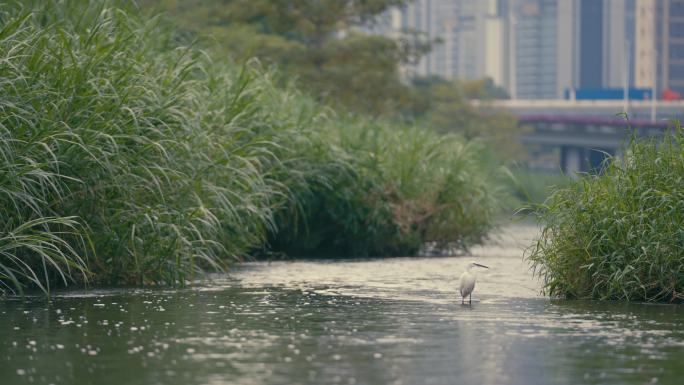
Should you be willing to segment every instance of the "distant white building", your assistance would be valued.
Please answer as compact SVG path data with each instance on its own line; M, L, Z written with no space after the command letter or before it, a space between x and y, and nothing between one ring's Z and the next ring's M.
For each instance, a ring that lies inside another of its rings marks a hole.
M574 56L575 49L573 39L577 9L575 0L518 0L508 2L508 11L507 15L509 36L511 40L511 49L507 54L510 58L510 66L511 80L507 88L512 98L535 99L549 99L561 97L565 88L571 85L573 80Z

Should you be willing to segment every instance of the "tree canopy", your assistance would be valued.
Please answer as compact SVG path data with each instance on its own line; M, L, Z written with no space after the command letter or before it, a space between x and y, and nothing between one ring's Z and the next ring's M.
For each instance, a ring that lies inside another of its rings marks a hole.
M276 64L286 76L293 77L321 100L355 111L377 115L393 112L406 105L408 90L399 77L399 66L417 59L429 50L429 43L416 34L407 32L392 39L381 35L364 33L364 27L375 22L377 16L391 7L404 4L407 0L227 0L211 2L199 0L148 0L149 5L155 5L168 12L184 27L200 34L210 36L217 44L219 51L238 60L256 57L268 64Z

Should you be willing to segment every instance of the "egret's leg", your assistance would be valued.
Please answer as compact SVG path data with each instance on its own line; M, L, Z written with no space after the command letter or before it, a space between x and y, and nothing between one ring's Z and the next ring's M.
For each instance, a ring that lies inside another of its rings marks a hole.
M469 296L469 304L472 304L472 292Z

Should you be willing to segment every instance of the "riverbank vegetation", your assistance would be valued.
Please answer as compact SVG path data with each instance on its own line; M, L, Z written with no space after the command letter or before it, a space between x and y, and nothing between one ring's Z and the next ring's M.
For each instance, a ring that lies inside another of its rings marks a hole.
M610 158L603 174L596 176L587 175L566 188L556 191L539 211L544 228L540 239L532 249L528 257L543 280L546 293L552 296L580 298L670 302L684 300L684 231L684 186L681 179L684 174L684 134L678 122L664 139L638 140L632 137L622 157Z
M205 270L223 270L231 263L251 256L287 253L291 255L372 256L413 254L425 242L466 246L480 242L492 224L495 164L487 160L486 147L477 141L467 142L451 134L444 135L405 123L334 111L253 60L237 65L191 46L185 36L158 18L146 20L115 2L62 1L0 4L0 160L0 292L16 292L32 286L48 292L55 283L138 284L184 284Z

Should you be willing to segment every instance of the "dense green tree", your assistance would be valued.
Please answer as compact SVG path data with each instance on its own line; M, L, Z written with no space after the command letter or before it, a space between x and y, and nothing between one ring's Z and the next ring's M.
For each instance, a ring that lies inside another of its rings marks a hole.
M467 139L481 139L490 143L494 148L496 153L505 159L519 159L522 154L522 150L518 138L523 130L511 115L504 111L494 109L487 105L489 101L508 97L504 90L495 86L491 79L450 81L437 77L424 77L413 79L412 84L412 110L410 114L440 132L447 133L456 133ZM476 108L471 104L476 99L481 105L488 108Z
M390 7L403 4L407 0L227 0L210 2L199 0L147 0L146 4L156 6L170 13L186 28L212 37L217 44L220 52L241 61L255 56L267 63L277 64L285 75L295 76L303 86L323 100L332 104L339 104L352 110L376 115L392 112L408 103L408 87L400 81L399 66L416 60L429 49L429 43L416 34L407 32L393 39L382 36L363 33L363 27L372 24L377 16Z

